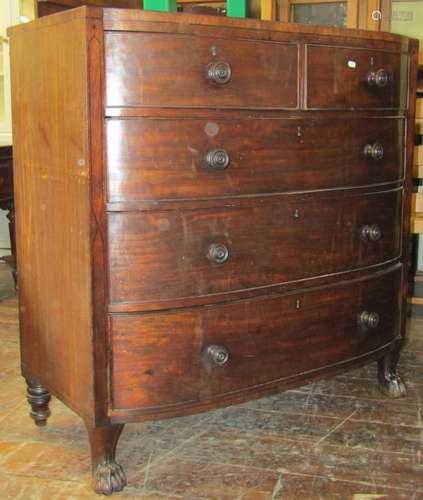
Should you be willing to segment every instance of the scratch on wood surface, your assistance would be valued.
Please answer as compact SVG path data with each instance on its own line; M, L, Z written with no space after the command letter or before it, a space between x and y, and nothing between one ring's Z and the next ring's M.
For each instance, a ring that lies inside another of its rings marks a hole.
M416 393L417 411L417 416L418 426L420 429L420 442L421 446L419 448L416 453L417 464L420 465L422 464L421 455L421 448L423 444L423 434L422 413L422 408L421 401L420 397L418 393Z
M417 416L418 426L421 428L423 428L422 421L422 410L421 401L420 397L418 393L416 393L417 407Z
M27 402L25 401L21 401L12 407L4 414L0 417L0 423L1 423L9 418L19 407L26 406Z
M358 409L355 409L353 412L338 424L334 427L324 436L317 441L314 446L316 447L322 442L328 438L328 437L342 426L350 419L354 416L353 415L357 413Z
M278 493L282 490L283 486L283 480L282 475L279 475L279 476L274 486L271 497L271 500L273 500L277 497Z
M144 480L143 487L143 492L146 493L146 488L147 486L150 469L151 463L152 453L150 453L148 459L147 464L145 468Z
M156 465L164 461L177 454L180 449L184 447L189 443L195 440L201 436L209 432L209 430L212 425L217 417L214 415L210 420L207 426L199 432L192 435L188 438L183 440L177 445L172 449L162 455L157 456L150 464L151 455L149 456L149 460L145 468L149 469L151 465ZM147 471L144 472L147 474Z
M382 498L386 498L388 496L384 494L354 494L353 496L353 500L369 500Z
M309 405L310 400L314 395L314 393L315 383L312 383L311 386L310 390L307 396L304 406L307 409Z

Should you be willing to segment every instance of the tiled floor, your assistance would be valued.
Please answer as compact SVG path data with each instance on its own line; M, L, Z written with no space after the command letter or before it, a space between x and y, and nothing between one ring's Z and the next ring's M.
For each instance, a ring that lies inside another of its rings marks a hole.
M423 397L423 318L411 320L410 340L401 360L400 370L407 380L409 389L407 397L400 400L387 400L377 391L374 366L267 398L205 414L145 424L126 425L118 447L118 460L125 468L129 482L128 487L115 497L151 499L172 498L195 499L342 499L423 499L423 430L421 401ZM46 500L99 498L90 491L88 442L81 420L55 399L51 405L52 414L46 428L37 429L28 416L24 384L19 372L17 301L11 294L11 280L6 276L4 268L0 268L0 281L9 292L0 303L0 498Z

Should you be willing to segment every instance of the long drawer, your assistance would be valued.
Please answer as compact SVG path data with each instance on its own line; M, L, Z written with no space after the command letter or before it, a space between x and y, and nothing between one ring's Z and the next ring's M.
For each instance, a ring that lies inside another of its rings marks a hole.
M246 119L242 120L164 119L107 120L108 198L110 202L162 199L216 197L357 186L396 181L403 177L404 120L385 118L355 118L348 119Z
M199 107L210 106L264 108L268 107L281 108L296 108L298 104L298 48L296 44L224 39L172 34L110 32L105 34L106 96L106 106L168 106Z
M275 284L378 264L398 257L400 253L400 221L402 202L402 190L363 195L339 194L324 197L292 195L254 205L233 207L216 207L212 209L180 209L168 211L108 213L110 299L112 303L171 299L221 293Z
M371 275L363 280L277 297L256 299L223 305L141 315L114 315L110 316L111 378L112 405L114 409L143 409L193 403L256 387L345 361L378 349L399 334L399 301L401 269L381 275Z
M310 109L352 109L357 108L384 109L407 108L408 55L378 50L310 45L306 47L306 107Z

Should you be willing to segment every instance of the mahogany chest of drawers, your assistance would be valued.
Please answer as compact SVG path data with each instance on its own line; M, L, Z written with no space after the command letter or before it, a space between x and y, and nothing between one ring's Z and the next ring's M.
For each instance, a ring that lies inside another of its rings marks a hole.
M187 414L244 401L373 361L379 363L379 385L390 396L401 396L406 390L395 370L404 336L413 125L417 42L393 35L200 16L82 7L11 29L14 142L22 364L35 423L46 424L50 394L57 396L83 417L91 440L94 488L106 494L123 488L127 479L114 459L116 444L124 423Z

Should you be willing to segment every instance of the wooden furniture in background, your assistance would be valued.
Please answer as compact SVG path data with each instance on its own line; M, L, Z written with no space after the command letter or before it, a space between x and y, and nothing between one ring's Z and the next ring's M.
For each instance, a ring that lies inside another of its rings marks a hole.
M2 260L9 264L12 270L13 277L16 285L16 260L15 237L14 195L13 194L13 150L12 146L2 146L0 149L0 210L7 210L7 216L9 223L9 232L11 248L11 255L1 257Z
M33 0L36 2L37 12L37 17L41 17L84 5L88 5L102 7L137 8L141 8L141 0Z
M144 7L150 10L175 11L177 5L183 11L200 10L205 13L217 15L224 13L234 17L258 17L264 20L279 20L285 22L295 22L295 16L294 9L298 6L302 7L311 6L327 8L332 4L346 4L346 20L345 27L379 31L390 31L391 0L348 0L344 1L334 0L279 0L231 0L227 2L214 0L145 0L143 4L142 0L38 0L38 17L83 5L95 5L105 7L140 8ZM327 15L323 14L323 24L327 25L329 21ZM321 24L317 19L310 24Z
M37 17L41 17L72 8L80 6L89 6L129 8L140 9L144 7L146 10L169 11L176 11L177 3L181 11L197 10L210 15L227 15L235 17L246 17L247 13L246 8L246 0L231 0L221 2L214 0L181 0L179 3L174 0L75 0L35 0L37 4Z
M416 180L423 179L423 65L419 67L417 85L416 114L416 145L414 150L413 169L413 175ZM415 193L413 203L412 229L414 233L423 234L423 193Z
M11 29L14 138L22 368L34 420L39 425L46 424L50 394L58 396L85 420L91 444L94 489L105 494L122 489L127 479L115 459L117 442L124 423L189 414L248 400L378 360L380 390L393 397L404 395L405 388L395 369L405 332L405 306L407 299L408 253L417 47L413 40L393 35L225 18L114 9L79 8Z
M294 22L295 18L295 10L296 6L303 8L307 6L315 7L317 13L319 8L330 9L332 5L344 8L346 13L345 27L379 31L390 31L391 0L347 0L343 1L335 0L280 0L280 8L279 19L284 22ZM328 24L328 19L324 19L324 24ZM273 2L273 0L262 0L268 2ZM315 22L312 24L319 24Z
M423 67L420 66L418 75L419 75L417 88L416 111L416 145L414 149L413 170L414 179L417 191L418 187L422 185L423 173ZM411 229L414 235L414 245L415 251L414 259L418 261L419 248L421 244L417 235L423 235L423 192L420 191L413 194L412 201L412 218ZM423 306L422 288L423 278L423 273L416 269L413 278L413 293L411 297L411 304L419 306Z

